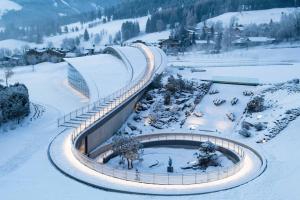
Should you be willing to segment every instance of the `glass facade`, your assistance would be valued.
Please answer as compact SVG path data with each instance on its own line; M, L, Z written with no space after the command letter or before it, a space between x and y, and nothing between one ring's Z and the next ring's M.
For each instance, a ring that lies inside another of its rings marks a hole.
M69 64L68 71L68 81L71 86L85 96L89 98L90 96L89 89L86 82L82 76L73 66Z

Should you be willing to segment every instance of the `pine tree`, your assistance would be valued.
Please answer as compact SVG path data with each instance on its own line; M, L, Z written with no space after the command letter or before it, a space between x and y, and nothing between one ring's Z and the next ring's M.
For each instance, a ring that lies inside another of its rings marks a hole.
M84 39L85 41L89 41L90 37L88 32L87 29L85 29L84 34Z

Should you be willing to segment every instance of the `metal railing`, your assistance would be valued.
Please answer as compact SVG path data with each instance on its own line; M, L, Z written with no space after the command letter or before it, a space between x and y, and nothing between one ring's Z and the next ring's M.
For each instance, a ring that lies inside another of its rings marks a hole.
M155 66L154 61L154 57L152 53L146 46L139 44L138 43L135 47L140 49L145 56L146 57L147 65L146 69L134 80L124 87L105 98L103 98L93 103L78 109L58 119L58 126L62 125L69 121L76 119L78 121L72 122L75 128L72 134L72 141L73 143L82 132L88 128L92 126L97 122L102 119L123 103L127 101L130 97L135 95L139 92L143 90L151 81L154 74ZM86 118L82 118L83 115Z
M127 170L121 170L111 167L106 164L102 164L96 161L96 159L92 159L82 154L74 147L72 149L75 157L82 163L86 166L94 170L99 173L112 177L128 181L135 182L150 184L167 185L187 185L196 184L207 183L227 178L235 174L240 171L243 166L245 157L245 153L243 147L237 143L233 141L226 139L214 136L195 134L186 134L188 133L178 134L179 133L172 134L156 134L140 136L136 138L143 143L148 142L155 142L172 140L185 141L191 141L204 142L209 141L220 147L224 148L230 151L236 155L240 160L236 163L232 165L234 166L223 168L218 168L217 170L208 172L182 173L155 173L135 172ZM105 152L103 152L104 156L109 156L111 150L107 150L107 146L104 146Z

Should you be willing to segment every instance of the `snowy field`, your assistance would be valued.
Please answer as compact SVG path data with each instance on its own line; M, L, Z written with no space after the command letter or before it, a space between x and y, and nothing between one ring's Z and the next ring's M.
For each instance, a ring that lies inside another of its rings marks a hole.
M294 9L296 8L273 8L275 9L259 10L253 11L233 12L229 12L207 20L208 23L215 23L219 21L222 22L225 26L229 26L230 22L230 20L234 17L236 18L238 23L243 25L256 24L262 24L266 23L268 24L271 20L274 22L279 22L282 14L288 14L292 13L296 10L299 10L300 8ZM203 26L203 22L198 24L199 27Z
M190 70L184 70L183 75L187 71L190 78L197 78L211 80L213 76L226 76L246 78L254 78L258 79L260 83L273 83L286 81L295 78L300 72L300 58L299 56L300 48L297 43L293 44L286 44L262 46L246 49L235 50L218 54L207 54L203 52L196 51L177 56L178 57L171 56L169 59L169 66L184 67L206 70L203 72L189 73ZM269 76L265 76L267 72Z

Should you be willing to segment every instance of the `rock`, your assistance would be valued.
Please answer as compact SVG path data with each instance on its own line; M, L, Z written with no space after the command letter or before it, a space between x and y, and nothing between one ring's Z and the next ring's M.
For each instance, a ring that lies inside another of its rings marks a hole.
M255 94L251 91L244 91L243 94L245 96L253 96Z
M145 96L146 101L152 101L153 100L153 96L148 93L146 93Z
M191 116L191 112L190 111L186 111L185 114L186 118L187 117Z
M208 93L211 95L218 94L220 92L216 89L212 90Z
M214 100L213 101L213 102L215 106L219 106L227 102L225 101L227 100L221 99L216 99Z
M242 129L250 130L250 128L254 125L246 121L243 121L242 124Z
M137 130L138 128L130 123L127 123L127 126L133 131Z
M239 99L235 97L231 100L231 105L236 105L238 103Z
M266 125L260 122L258 123L256 123L252 126L254 127L256 131L261 131L266 129L268 127Z
M155 128L159 129L163 129L164 124L165 125L163 121L159 120L159 121L154 122L156 123L151 123L151 127L152 126Z
M235 114L233 113L230 113L226 114L227 118L231 121L234 122L236 118Z
M202 117L203 117L204 114L200 112L194 112L193 115L199 118Z
M138 115L135 115L133 118L134 121L139 122L143 119Z
M190 99L186 98L181 98L176 100L176 104L179 105L184 103L188 101Z
M247 130L245 129L241 129L239 132L239 134L247 138L251 137L251 133Z
M300 82L300 80L298 79L294 79L293 78L292 83L297 84L299 84Z

